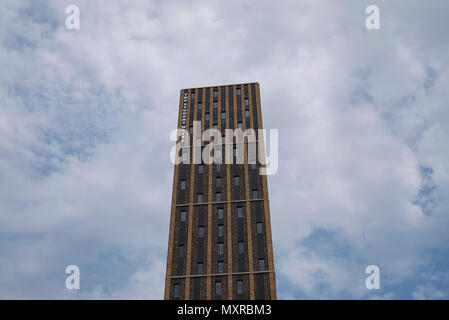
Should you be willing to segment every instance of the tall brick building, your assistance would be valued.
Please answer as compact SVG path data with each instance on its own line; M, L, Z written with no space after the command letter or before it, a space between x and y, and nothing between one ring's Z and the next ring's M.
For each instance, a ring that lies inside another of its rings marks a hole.
M249 160L247 156L249 148L247 138L243 143L231 138L223 142L223 152L213 156L223 157L222 163L180 163L175 165L172 200L165 288L165 299L276 299L276 289L267 183L266 175L260 174L261 162ZM201 133L210 128L218 129L224 137L226 129L263 129L259 87L258 83L231 85L188 89L181 89L178 122L178 127L182 133L177 141L183 140L184 151L190 151L191 159L195 156L195 150L203 150L208 143L194 137L198 130L193 130L194 121L201 121ZM243 164L226 164L224 146L227 142L233 152L230 157L236 161L238 149L243 146ZM256 132L257 146L263 141L263 135ZM266 158L263 148L258 157ZM195 148L195 143L202 146Z

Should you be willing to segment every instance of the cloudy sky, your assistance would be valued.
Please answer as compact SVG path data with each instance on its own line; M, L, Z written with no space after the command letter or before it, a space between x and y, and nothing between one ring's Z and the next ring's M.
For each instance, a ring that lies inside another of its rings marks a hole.
M279 171L268 179L279 299L427 299L449 298L449 105L449 42L447 37L449 4L446 0L418 1L347 0L215 1L171 1L5 0L0 7L0 299L123 298L161 299L163 295L173 168L170 162L170 131L175 129L180 88L259 81L265 127L279 129ZM365 289L365 267L372 264L380 266L381 290ZM65 289L66 265L77 264L81 272L81 290ZM380 7L380 30L365 29L365 8L372 3ZM72 3L80 7L80 30L67 30L65 8Z

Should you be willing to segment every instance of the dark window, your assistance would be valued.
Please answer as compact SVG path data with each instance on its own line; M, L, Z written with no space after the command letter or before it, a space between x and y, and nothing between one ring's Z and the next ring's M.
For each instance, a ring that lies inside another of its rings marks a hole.
M237 186L239 185L239 176L234 176L234 185Z
M237 217L239 218L243 218L243 212L242 207L237 207Z
M202 110L202 103L200 102L198 102L198 110Z
M198 169L198 173L201 174L202 174L204 170L204 166L203 165L199 165Z
M203 195L202 194L198 194L197 197L197 202L200 203L203 201Z
M181 222L185 222L186 220L186 215L188 213L184 210L182 211L181 212Z
M221 164L216 164L216 172L219 173L221 172Z
M180 245L178 249L178 256L180 257L184 257L184 245Z
M262 224L261 222L257 222L256 227L258 235L259 234L263 233L262 232Z
M179 284L175 283L173 287L173 296L174 298L178 298L179 296Z
M224 234L224 229L223 225L218 225L218 236L222 237Z
M218 107L218 102L217 101L213 101L213 107L216 108Z
M188 163L189 159L189 150L187 148L183 148L182 153L182 159L183 163Z
M253 189L252 192L252 197L253 199L257 199L258 197L258 193L257 189Z
M224 271L224 263L223 261L219 261L218 264L218 273L223 273Z
M197 273L198 275L203 274L203 264L204 263L200 262L198 263L197 264Z
M198 229L198 238L203 238L204 236L204 228L203 226L199 226Z
M236 90L237 95L240 95L241 94L241 90L242 89L238 88Z
M245 117L249 118L250 116L250 112L251 111L247 110L245 112Z
M216 201L222 201L221 196L221 192L217 192L216 195Z
M189 127L189 134L192 135L193 133L193 127L191 127L193 126Z
M252 163L250 167L252 169L250 170L255 170L256 168L256 164L254 163Z
M210 119L210 115L211 114L207 113L205 115L205 120L209 120Z
M224 243L218 243L217 250L218 248L218 255L223 255L224 253Z
M221 281L216 281L215 284L215 292L216 296L220 296L221 294L222 285Z
M221 112L221 119L225 119L226 117L226 112Z
M221 187L221 177L216 177L216 187Z
M265 271L265 260L263 259L259 259L259 271Z
M221 219L219 220L223 219L224 211L223 213L223 208L218 208L218 219Z
M195 98L195 94L193 91L191 94L191 99L193 100Z
M213 128L217 130L218 129L218 125L216 123L215 125L214 123Z
M249 99L247 98L245 98L245 103L244 101L246 107L247 106L249 105Z
M242 122L238 122L238 128L241 129L242 129Z
M238 252L239 254L243 254L244 252L244 243L243 241L239 241L238 244Z
M237 294L243 294L243 280L237 280Z
M185 190L186 188L186 180L181 180L180 183L180 188L181 190Z
M222 158L222 154L221 150L217 149L216 152L215 158L217 159L217 162L222 162L220 161Z
M216 98L218 97L218 90L215 89L213 92L213 97Z

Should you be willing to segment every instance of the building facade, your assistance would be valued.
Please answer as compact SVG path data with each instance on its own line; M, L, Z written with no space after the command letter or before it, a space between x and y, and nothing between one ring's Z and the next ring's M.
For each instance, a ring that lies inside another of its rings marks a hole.
M210 164L205 163L203 159L194 163L193 158L203 152L209 141L203 141L194 136L212 128L217 129L224 137L226 129L240 129L244 132L252 127L256 132L256 144L259 151L257 156L265 158L263 147L263 136L257 130L263 129L259 87L258 83L241 84L188 89L182 89L180 93L178 124L181 133L178 139L180 147L179 154L183 160L190 159L174 166L174 175L164 299L276 299L276 288L267 182L267 175L260 174L261 162L248 159L248 138L241 141L233 138L223 141L223 152L213 151L214 159L224 159ZM226 144L232 152L226 162L224 149ZM200 125L194 132L194 121L201 121ZM239 150L243 160L236 164Z

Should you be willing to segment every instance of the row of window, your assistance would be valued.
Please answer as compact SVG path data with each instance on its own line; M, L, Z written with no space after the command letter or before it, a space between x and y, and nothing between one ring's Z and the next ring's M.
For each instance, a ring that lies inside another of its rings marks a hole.
M187 211L185 210L181 210L181 222L186 222L187 218ZM243 218L243 207L237 207L237 218ZM218 208L217 213L218 220L223 220L223 208ZM256 226L257 228L257 233L263 233L262 232L262 222L257 222ZM259 232L259 223L261 228Z
M222 294L222 282L220 281L216 281L215 284L215 295L217 296L221 296ZM173 287L173 297L175 298L179 298L180 292L180 285L179 283L175 283ZM237 294L243 294L243 280L236 280L236 284Z
M221 119L224 120L226 119L226 113L227 112L223 111L221 113ZM210 114L211 113L207 112L205 114L205 121L210 120ZM250 117L250 112L249 110L245 110L245 117L248 118ZM238 122L238 125L241 130L242 128L242 122ZM216 129L218 128L217 124L214 124L214 128ZM201 110L201 104L199 104L198 107L199 110ZM215 106L215 101L214 103L214 108Z
M215 201L223 201L222 198L222 193L220 192L216 192L215 195ZM180 190L186 190L186 181L187 180L183 179L180 182ZM256 189L252 189L252 199L258 199L258 190ZM197 202L202 204L203 200L203 194L198 192L197 197ZM216 180L216 186L217 188L221 187L221 177L217 177ZM234 185L237 186L239 185L239 176L234 176Z
M259 270L257 271L264 271L266 270L265 265L265 259L263 258L259 258L258 261ZM198 262L197 265L197 275L202 275L204 272L204 266L203 262ZM224 261L218 261L217 263L217 267L218 273L224 273Z
M220 192L216 192L215 195L215 201L219 202L220 201L224 201L222 198L222 193ZM252 199L259 199L258 196L258 191L257 189L253 189L251 195L252 193ZM202 193L198 193L197 196L197 203L202 203L203 201L203 195Z
M218 244L217 242L217 254L219 255L223 255L224 253L224 244L223 242L219 242ZM183 258L184 257L185 247L184 245L179 245L178 250L178 256L179 258ZM245 246L243 241L238 241L238 254L243 254L244 252L244 248ZM203 239L204 235L204 227L200 227L199 230L199 237ZM200 236L200 231L201 233L201 237Z
M214 89L213 92L213 97L214 99L218 98L218 89ZM237 87L236 89L236 93L237 95L241 95L241 88ZM191 100L194 100L195 98L195 92L191 92ZM249 98L245 98L246 101Z

